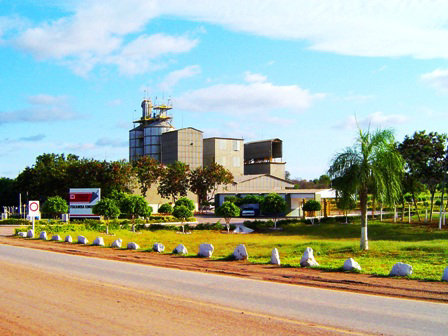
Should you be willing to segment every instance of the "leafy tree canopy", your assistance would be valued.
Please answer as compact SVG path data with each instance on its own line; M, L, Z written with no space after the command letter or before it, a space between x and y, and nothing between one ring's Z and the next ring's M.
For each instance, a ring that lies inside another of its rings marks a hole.
M240 215L240 208L233 203L229 201L225 202L219 207L215 210L216 214L217 215L226 219L226 220L232 218L232 217L236 217Z
M116 200L108 198L102 198L98 203L93 206L92 211L95 214L102 216L107 220L111 219L112 218L117 218L120 216L121 212Z
M145 217L149 217L152 212L152 208L148 204L144 197L137 195L128 195L122 202L122 209L133 219L139 216Z
M216 163L212 163L211 165L204 167L200 167L192 171L189 176L190 184L190 189L193 193L197 194L199 199L200 205L213 200L216 191L220 185L225 185L229 184L233 182L233 176L230 171L224 168L223 166Z
M141 193L145 197L147 192L153 184L157 182L160 177L162 172L162 168L159 162L153 158L149 156L141 156L138 160L133 163L134 168Z
M188 208L189 210L193 211L195 208L194 202L186 197L182 197L175 202L175 206L184 206Z
M5 177L1 177L0 180L0 207L7 206L18 206L18 202L19 198L16 186L16 183L14 179L7 178Z
M369 188L374 190L376 198L381 202L387 204L394 204L399 200L401 193L401 184L404 168L404 162L395 145L395 140L392 131L388 130L378 130L374 132L359 130L359 135L355 144L336 156L331 165L328 172L331 178L337 182L333 187L340 192L348 194L356 193L359 197L361 210L361 222L362 226L361 239L361 249L368 249L367 234L367 197L369 192Z
M318 201L314 200L308 200L303 206L303 211L320 211L321 209L321 205Z
M177 197L186 196L189 189L189 166L182 162L177 161L168 165L162 170L158 188L159 195L165 198L171 198L174 202L179 198Z
M164 203L166 204L162 204L159 208L158 212L161 213L168 214L172 214L173 210L173 207L168 203Z
M54 197L50 197L43 203L42 208L42 213L47 214L56 218L58 215L69 212L68 211L68 207L67 203L64 199L59 196L52 196Z
M102 189L102 196L107 197L113 190L126 191L130 191L132 182L132 166L124 160L120 161L99 161L91 159L81 159L77 156L72 154L67 155L50 153L38 156L34 165L30 167L26 167L17 177L17 188L19 192L28 193L28 199L38 199L42 201L51 196L58 196L68 199L69 188L92 188L97 187Z
M189 218L193 216L193 214L192 212L187 206L183 205L178 205L174 207L172 215L176 218L180 220L182 221L180 222L185 222Z
M261 209L264 215L265 214L272 215L276 217L277 217L282 214L286 211L286 201L281 196L276 193L271 193L264 197L264 198L261 204Z

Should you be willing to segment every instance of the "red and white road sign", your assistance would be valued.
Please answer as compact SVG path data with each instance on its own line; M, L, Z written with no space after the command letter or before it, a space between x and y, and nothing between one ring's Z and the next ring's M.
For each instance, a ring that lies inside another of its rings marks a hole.
M40 216L40 206L39 201L29 201L28 204L28 215L31 217L29 218L33 217Z

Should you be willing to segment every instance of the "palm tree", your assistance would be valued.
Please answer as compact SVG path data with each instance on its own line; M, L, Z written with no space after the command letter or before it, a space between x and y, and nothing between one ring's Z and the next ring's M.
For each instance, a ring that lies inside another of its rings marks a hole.
M341 193L357 194L360 202L361 214L361 233L360 248L368 251L367 219L367 197L369 193L369 188L375 192L375 196L380 203L391 204L395 204L398 200L401 193L401 178L404 171L404 162L401 156L396 149L393 133L391 130L378 130L372 133L371 131L364 132L359 128L359 135L354 145L335 157L328 172L330 176L338 182L332 185Z

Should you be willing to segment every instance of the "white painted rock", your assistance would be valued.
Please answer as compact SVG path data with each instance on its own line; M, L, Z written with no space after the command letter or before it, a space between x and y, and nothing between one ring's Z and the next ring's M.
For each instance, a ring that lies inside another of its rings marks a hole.
M53 235L51 239L53 241L60 241L61 239L62 238L58 235Z
M412 267L411 265L400 262L399 262L395 264L389 274L389 276L408 276L412 274Z
M353 258L349 258L344 262L343 269L345 271L355 271L353 270L361 271L361 267L358 262L356 262Z
M442 277L442 281L448 281L448 268L447 266L444 270L443 276Z
M313 249L309 247L307 247L300 261L301 268L302 267L310 267L319 266L319 265L315 259L313 253Z
M18 236L24 238L28 237L27 236L27 232L18 232Z
M179 244L173 251L174 254L181 254L185 255L188 254L188 250L187 249L183 244Z
M270 263L272 264L279 265L281 264L279 253L277 248L275 248L272 250Z
M88 239L86 237L82 236L78 236L78 241L77 239L78 244L88 244Z
M32 230L28 230L27 234L27 238L34 238L34 231Z
M71 235L68 235L66 236L64 241L70 243L72 243L73 239L72 239Z
M121 248L122 246L122 239L118 239L114 241L111 245L112 248Z
M127 249L136 250L140 248L138 244L134 242L129 242L127 245Z
M159 252L160 253L164 251L165 250L165 246L163 244L159 243L155 243L153 246L153 250L156 252Z
M40 232L39 239L46 240L47 240L47 233L45 231L41 231L43 232Z
M247 250L244 244L239 244L235 249L233 253L234 258L237 260L245 260L249 257L248 256Z
M211 244L204 243L199 245L199 251L198 256L203 257L207 257L207 258L212 256L214 249L213 245Z
M93 241L93 245L96 246L105 246L104 240L103 237L98 237Z

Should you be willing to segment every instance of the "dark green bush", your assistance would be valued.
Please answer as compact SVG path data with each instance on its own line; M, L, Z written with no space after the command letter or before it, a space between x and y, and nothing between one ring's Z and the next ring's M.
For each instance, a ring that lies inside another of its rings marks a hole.
M162 204L159 209L158 212L164 214L172 214L173 210L173 207L168 203L164 203L166 204Z
M174 208L181 206L185 206L188 209L192 211L194 211L195 207L194 202L186 197L182 197L175 202L175 206ZM174 209L173 210L174 212Z
M256 220L252 221L244 221L244 225L247 227L260 232L268 230L270 228L274 227L274 222L271 220L263 221L265 220Z
M1 220L0 221L0 225L29 225L30 223L31 222L25 219L23 219L17 218L19 219L11 218L7 218L9 219Z
M179 229L179 227L174 225L169 225L155 224L151 224L148 229L152 231L163 230L167 230L178 231Z
M303 206L303 211L320 211L321 209L321 205L318 201L314 200L308 200Z
M223 224L219 223L221 222L219 221L215 223L204 223L198 224L192 229L199 230L208 230L219 231L223 229Z

